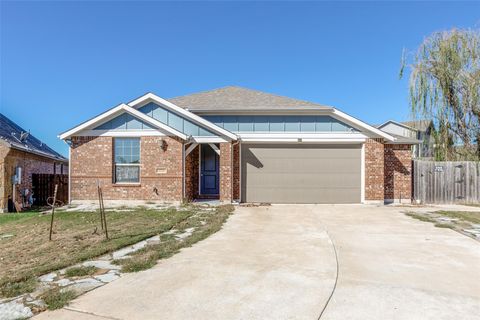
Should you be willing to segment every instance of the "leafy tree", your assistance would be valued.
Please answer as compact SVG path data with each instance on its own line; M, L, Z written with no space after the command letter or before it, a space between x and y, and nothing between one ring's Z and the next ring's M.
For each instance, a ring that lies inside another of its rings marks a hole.
M403 54L400 74L402 78L406 67L411 70L409 85L411 111L415 118L425 117L434 121L437 132L437 148L436 153L441 160L466 159L480 160L480 30L462 30L454 29L449 31L437 32L425 39L416 52Z

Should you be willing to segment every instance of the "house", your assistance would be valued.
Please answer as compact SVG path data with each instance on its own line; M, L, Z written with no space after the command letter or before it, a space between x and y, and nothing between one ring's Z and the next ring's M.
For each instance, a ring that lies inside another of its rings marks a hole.
M68 159L59 154L28 132L0 113L0 212L15 211L18 209L30 206L35 195L33 190L32 177L33 174L47 174L64 173L68 172Z
M402 122L398 122L390 120L376 127L401 140L409 141L412 145L413 158L432 158L434 155L434 136L433 138L434 128L433 121L429 120L421 120Z
M284 203L354 203L411 201L411 141L398 141L395 137L333 107L238 87L227 87L166 100L150 92L130 102L121 104L59 135L70 144L70 198L74 203L97 200L97 185L102 186L104 199L112 201L124 200L133 201L177 201L207 198L224 201Z

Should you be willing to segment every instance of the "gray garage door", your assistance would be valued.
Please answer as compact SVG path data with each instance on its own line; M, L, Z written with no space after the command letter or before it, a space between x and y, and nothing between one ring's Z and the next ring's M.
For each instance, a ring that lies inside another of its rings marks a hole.
M242 202L297 203L359 203L361 199L361 145L332 145L274 144L242 144L241 158L242 186Z

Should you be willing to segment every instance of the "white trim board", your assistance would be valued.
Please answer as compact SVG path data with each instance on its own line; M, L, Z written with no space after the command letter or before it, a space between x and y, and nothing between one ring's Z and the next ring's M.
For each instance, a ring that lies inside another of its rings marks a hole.
M334 109L332 115L335 118L342 121L352 125L352 126L363 129L374 134L387 140L388 141L395 141L395 138L387 133L370 125L343 112L338 110L339 109Z
M153 136L165 136L167 135L157 130L84 130L75 136L96 136L119 137L132 137Z

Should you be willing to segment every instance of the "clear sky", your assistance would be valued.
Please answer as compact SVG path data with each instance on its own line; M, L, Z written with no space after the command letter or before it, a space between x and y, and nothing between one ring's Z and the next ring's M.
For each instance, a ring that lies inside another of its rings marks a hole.
M68 148L57 138L58 134L120 103L129 101L150 91L166 98L231 85L237 85L334 106L371 124L381 123L388 119L409 120L408 79L398 80L398 74L403 47L413 51L431 32L453 28L480 27L480 2L438 2L366 2L176 2L25 2L1 2L1 58L0 111L52 147L66 155Z

